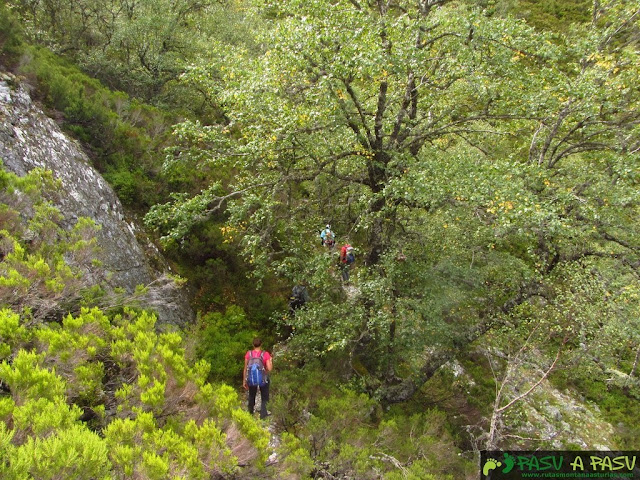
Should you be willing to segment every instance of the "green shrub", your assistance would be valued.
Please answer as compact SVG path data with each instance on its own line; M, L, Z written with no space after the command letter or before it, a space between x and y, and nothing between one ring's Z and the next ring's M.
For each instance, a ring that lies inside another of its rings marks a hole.
M75 425L66 429L58 430L53 434L43 438L30 437L24 444L10 450L9 465L6 478L32 478L42 480L72 479L77 480L105 480L110 479L111 465L107 456L107 447L105 441L82 425ZM0 439L3 432L0 425Z
M147 208L158 201L159 195L165 187L157 175L163 160L168 123L168 115L157 109L132 100L121 92L112 92L95 79L84 74L75 66L44 48L24 45L20 72L34 78L47 107L57 110L63 115L66 129L90 147L95 166L104 173L107 180L112 182L123 203L133 207Z
M309 478L311 473L315 467L313 460L310 455L308 445L306 445L298 438L295 435L285 432L281 436L281 443L277 452L281 458L281 473L284 478Z
M25 401L23 405L16 405L12 412L13 424L15 430L27 435L43 438L55 433L60 430L71 428L78 420L82 412L76 405L68 406L63 396L58 396L52 399L40 398L31 398Z
M2 309L0 312L0 360L3 360L9 356L12 351L17 351L19 346L23 344L28 339L28 330L21 324L19 315L8 309Z
M3 478L23 478L15 475L21 471L38 478L120 478L138 475L148 479L184 478L201 479L234 474L238 463L237 452L242 452L243 461L262 465L268 454L269 433L247 412L241 409L237 392L226 385L214 387L206 382L208 367L204 361L191 366L186 359L182 336L175 332L156 332L154 315L128 309L111 319L98 309L84 309L77 315L69 315L59 324L43 324L31 327L34 351L10 348L11 363L5 361L0 364L0 380L10 389L10 396L0 398L0 426L11 425L11 429L0 430L0 447L8 459L0 467ZM24 328L14 314L5 309L0 318L3 332L8 332L6 345L13 345L13 340L24 334ZM100 419L92 425L102 429L103 440L79 420L87 410L95 412ZM117 406L117 414L104 415L108 399ZM67 455L62 460L54 455ZM225 431L234 432L230 438Z
M64 380L53 372L46 368L43 368L44 354L38 354L34 352L28 352L24 350L19 350L10 364L4 361L0 364L0 379L8 385L11 391L16 404L21 405L30 399L37 398L52 401L64 395L66 386Z
M139 474L144 478L162 480L179 477L197 480L211 478L213 474L232 473L236 467L234 457L225 442L225 435L210 421L206 421L199 427L192 420L186 424L183 432L176 432L169 428L159 428L151 413L141 413L134 419L120 419L113 422L105 429L105 438L117 478L125 478Z
M216 381L223 381L233 384L240 384L242 378L245 352L249 349L256 332L246 317L244 311L239 307L231 305L224 313L216 312L205 314L200 320L196 337L198 342L196 352L198 357L204 359L211 365L210 378Z
M19 52L19 48L23 41L23 34L21 26L19 22L3 1L0 5L0 54L7 54L11 56L15 55Z

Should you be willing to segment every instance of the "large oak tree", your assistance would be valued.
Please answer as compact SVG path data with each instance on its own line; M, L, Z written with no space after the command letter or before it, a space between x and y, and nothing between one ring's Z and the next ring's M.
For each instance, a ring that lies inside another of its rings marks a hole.
M225 108L225 124L205 126L188 122L175 128L186 148L174 158L195 166L206 162L227 174L195 198L181 197L150 212L147 220L177 240L195 223L223 209L229 217L228 235L239 239L259 278L267 271L310 286L314 300L308 308L285 321L293 333L288 344L308 353L342 356L350 373L373 373L370 386L387 402L404 401L461 349L509 317L543 316L564 341L578 333L560 317L583 303L573 285L597 270L607 271L596 287L599 300L611 289L638 288L638 243L635 229L620 231L637 209L638 90L631 80L637 75L637 2L600 2L590 25L578 25L566 36L539 33L520 21L490 15L457 2L442 0L254 1L248 15L271 22L270 29L260 31L261 56L218 44L219 64L194 67L184 79L207 87ZM317 230L330 221L340 240L349 239L358 252L357 289L340 289L334 258L318 247ZM419 372L403 379L408 371Z

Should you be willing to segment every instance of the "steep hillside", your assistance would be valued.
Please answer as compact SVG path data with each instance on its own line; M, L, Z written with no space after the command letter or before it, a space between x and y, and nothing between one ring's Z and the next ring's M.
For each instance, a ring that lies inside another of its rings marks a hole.
M96 233L98 251L95 258L103 264L100 273L101 278L87 279L95 283L104 280L113 288L120 288L132 295L138 286L154 286L147 298L140 300L142 304L157 311L161 322L184 326L192 321L194 316L189 303L189 299L169 277L170 272L154 271L145 253L154 253L154 265L161 256L152 245L141 246L137 239L145 237L137 234L135 225L127 220L119 200L111 187L91 165L80 145L61 131L60 127L37 106L33 103L25 84L11 74L0 73L0 114L2 121L0 128L0 158L7 170L21 176L36 168L52 171L55 179L60 180L60 189L50 193L52 204L58 208L63 217L62 224L67 228L72 228L80 217L91 218L99 227Z

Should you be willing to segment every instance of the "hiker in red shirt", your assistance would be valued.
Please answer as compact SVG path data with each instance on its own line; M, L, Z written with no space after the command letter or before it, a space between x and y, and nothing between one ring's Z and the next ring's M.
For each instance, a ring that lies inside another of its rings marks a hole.
M272 358L269 352L262 350L261 346L262 342L261 339L257 337L253 339L253 349L246 352L245 357L245 363L243 373L243 387L249 391L248 407L249 413L253 414L254 410L257 392L260 388L261 404L260 418L266 418L269 414L267 410L267 405L269 398L269 383L268 374L272 369ZM252 364L256 364L261 372L257 381L253 380L252 376L248 370Z
M342 279L345 283L349 283L349 270L351 266L355 261L355 256L353 251L353 247L348 243L342 246L340 254L340 264L342 275Z

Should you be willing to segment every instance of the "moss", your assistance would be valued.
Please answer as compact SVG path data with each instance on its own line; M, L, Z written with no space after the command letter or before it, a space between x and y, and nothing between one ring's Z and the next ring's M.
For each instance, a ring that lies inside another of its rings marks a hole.
M625 389L614 385L607 384L603 379L590 377L572 370L559 372L552 376L553 383L561 388L568 388L580 392L588 402L592 402L600 408L602 418L614 427L614 437L616 444L615 448L626 449L633 449L640 445L640 429L637 420L640 416L640 402Z
M492 371L487 363L485 358L479 355L475 355L461 361L461 364L466 374L469 376L470 380L467 390L470 404L482 411L488 412L492 409L495 398L496 386Z

